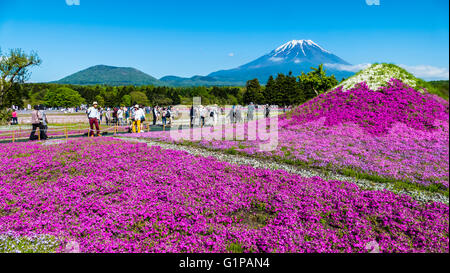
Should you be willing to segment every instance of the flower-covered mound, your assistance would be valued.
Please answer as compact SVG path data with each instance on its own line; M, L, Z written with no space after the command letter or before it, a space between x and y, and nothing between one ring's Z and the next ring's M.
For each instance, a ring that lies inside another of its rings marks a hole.
M383 87L376 92L372 91L363 83L354 89L344 92L339 88L319 96L280 118L278 125L278 144L275 150L269 152L260 150L261 141L237 140L206 140L196 141L195 144L203 147L265 157L310 167L316 167L339 172L348 175L366 178L379 182L393 182L402 187L424 189L448 194L449 180L449 127L448 102L434 95L420 93L397 80L392 80L387 87ZM173 140L168 132L152 132L132 135L132 137L145 138L161 141L183 143L183 141ZM245 134L252 127L254 123L247 123L245 127ZM228 126L225 130L233 130L233 126Z
M12 233L27 237L37 234L51 236L62 242L59 251L63 251L66 242L78 242L81 252L368 252L368 246L378 243L382 252L449 252L449 207L441 203L420 203L405 195L397 195L388 191L365 191L351 183L336 181L325 181L319 178L306 178L285 172L234 165L211 158L197 157L181 151L164 150L141 143L131 143L108 138L92 139L85 138L58 145L43 146L37 143L0 144L0 234Z
M365 82L343 93L342 86L332 91L321 95L297 108L291 117L286 120L285 128L295 130L304 123L316 120L325 117L325 126L333 126L345 123L353 123L358 125L369 134L374 135L386 135L395 123L401 123L416 130L427 131L442 129L441 123L449 121L449 106L448 102L434 95L426 94L422 94L398 80L392 79L386 87L382 87L375 92L369 88Z

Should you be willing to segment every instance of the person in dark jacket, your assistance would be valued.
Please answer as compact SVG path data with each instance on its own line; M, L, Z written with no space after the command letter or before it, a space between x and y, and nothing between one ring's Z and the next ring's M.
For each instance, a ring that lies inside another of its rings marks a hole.
M271 117L270 116L270 106L268 105L266 105L265 110L265 118Z
M32 130L29 139L33 141L33 140L37 140L39 138L35 135L37 127L38 128L41 128L41 122L42 118L41 113L39 110L39 106L35 104L34 109L31 114L31 118Z
M152 120L154 126L155 124L156 126L157 116L157 106L154 106L152 109L152 114L153 122Z
M192 105L190 109L190 125L191 129L193 127L194 111L194 106Z
M40 105L39 108L41 110L39 110L41 118L40 135L41 140L45 140L48 139L47 133L48 127L48 121L47 117L45 113L45 107L42 105Z

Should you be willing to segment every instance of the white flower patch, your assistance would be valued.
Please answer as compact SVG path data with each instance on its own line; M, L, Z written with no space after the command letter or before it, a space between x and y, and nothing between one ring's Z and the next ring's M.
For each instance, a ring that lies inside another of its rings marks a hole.
M399 79L404 83L414 88L417 86L417 79L410 74L405 73L404 71L399 68L395 66L390 66L382 64L375 64L368 68L349 78L337 86L342 86L344 91L353 88L357 84L362 82L366 82L370 89L375 90L383 86L393 78Z

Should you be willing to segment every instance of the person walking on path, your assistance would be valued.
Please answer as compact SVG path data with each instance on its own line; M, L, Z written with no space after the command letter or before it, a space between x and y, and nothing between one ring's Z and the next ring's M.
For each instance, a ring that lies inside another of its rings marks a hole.
M267 104L265 108L265 118L268 118L270 115L270 106Z
M157 117L157 106L154 106L152 109L153 125L156 125Z
M207 113L207 111L205 107L201 105L200 106L200 110L199 108L200 116L200 122L199 126L201 127L205 126L205 121Z
M213 112L213 125L216 126L218 122L219 118L219 110L217 106L213 107L212 114Z
M111 125L111 113L110 108L106 108L105 111L105 121L107 126Z
M100 111L98 108L98 106L97 102L93 102L93 106L88 109L87 111L88 119L89 117L90 131L89 136L93 136L94 134L94 130L93 126L95 125L96 131L96 136L100 136L100 134L99 121L101 116Z
M193 104L190 109L190 126L191 128L194 127L194 119L195 113Z
M127 125L131 124L130 123L130 111L129 107L125 107L124 110L125 117L124 121L126 124Z
M139 105L135 105L134 110L134 117L132 127L132 132L135 133L141 133L141 122L142 118L145 118L145 114L143 110L139 108Z
M172 115L171 106L168 106L166 113L166 117L168 121L168 125L169 123L171 127L172 123Z
M13 125L17 125L18 123L17 113L15 109L13 109L12 116L12 120L11 124Z
M122 105L118 111L117 110L117 114L118 122L119 126L123 126L124 124L124 109Z
M141 131L145 130L144 129L144 123L146 120L146 111L144 106L142 105L140 105L140 109L139 109L141 112L141 116L140 118L141 122L140 127L141 125Z
M100 106L98 109L97 107L99 114L99 118L98 123L101 124L103 120L104 111Z
M252 121L254 119L254 115L255 107L252 101L248 106L248 110L247 115L248 121Z
M31 114L31 118L32 130L29 139L32 141L36 140L39 138L34 134L36 133L36 129L39 128L41 132L41 122L42 118L41 114L39 110L39 106L35 104L34 109Z
M236 108L235 117L235 122L237 123L241 123L242 121L242 108L241 106L237 106Z
M114 125L118 125L118 112L119 108L115 107L113 108L112 117L113 123Z
M227 117L229 117L231 125L232 124L236 122L236 107L237 106L233 105Z
M48 139L47 133L48 127L48 121L47 117L45 113L45 107L42 105L40 105L40 111L39 111L42 118L41 120L40 135L41 140L45 140Z
M167 122L167 112L165 107L163 108L162 109L161 115L162 125L165 126L166 126Z

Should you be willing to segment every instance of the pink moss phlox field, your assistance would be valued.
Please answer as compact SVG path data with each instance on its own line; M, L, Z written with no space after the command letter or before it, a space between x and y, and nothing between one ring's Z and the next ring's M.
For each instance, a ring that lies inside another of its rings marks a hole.
M442 99L437 101L436 96L432 96L428 94L424 95L396 79L392 79L385 87L381 87L375 92L369 88L364 81L352 89L345 91L340 87L330 92L321 95L297 108L291 118L283 127L289 128L292 126L293 129L302 124L324 117L326 126L332 126L350 122L357 124L365 131L373 135L386 135L395 123L402 123L413 129L430 131L439 127L435 124L435 120L448 121L448 102Z
M194 156L182 151L164 150L141 143L133 143L106 138L92 139L84 138L57 145L44 146L37 143L0 144L0 234L12 232L25 236L31 234L44 234L56 237L61 241L61 252L65 242L79 242L81 252L227 252L231 250L247 252L367 252L366 245L374 241L378 243L382 252L449 252L449 207L441 203L420 203L405 195L397 195L388 191L372 191L362 190L352 183L337 181L325 181L318 177L306 178L285 172L235 165L209 158Z
M15 139L22 138L28 138L30 135L30 131L18 131L14 132L13 130L9 130L7 131L0 131L0 140L11 140L12 142L13 134L14 134ZM47 131L47 136L50 137L61 137L65 136L66 132L64 131L64 127L57 129L52 128ZM89 128L87 129L77 129L73 130L69 129L67 133L70 135L81 135L86 134L89 132ZM126 126L118 126L117 129L118 132L124 132L128 131L128 127ZM103 129L103 131L107 131L111 133L114 133L114 128L110 127L107 130ZM36 136L40 135L39 134L39 130L36 131ZM94 131L95 133L95 129L94 127ZM87 127L89 126L88 124ZM59 130L57 131L54 130Z
M211 149L226 150L230 149L247 154L284 160L289 162L306 164L311 167L318 167L339 171L350 169L362 173L427 186L435 186L442 189L449 189L449 106L448 101L427 93L422 94L399 81L392 79L386 87L382 87L377 91L369 90L366 84L362 83L353 89L344 91L339 88L323 94L300 106L291 113L281 116L278 123L278 147L272 152L261 151L259 145L260 141L216 140L200 140L197 144ZM175 142L167 131L131 135L140 138L147 138L168 142ZM245 125L246 134L249 126L255 126L251 123ZM229 125L226 130L234 130Z

